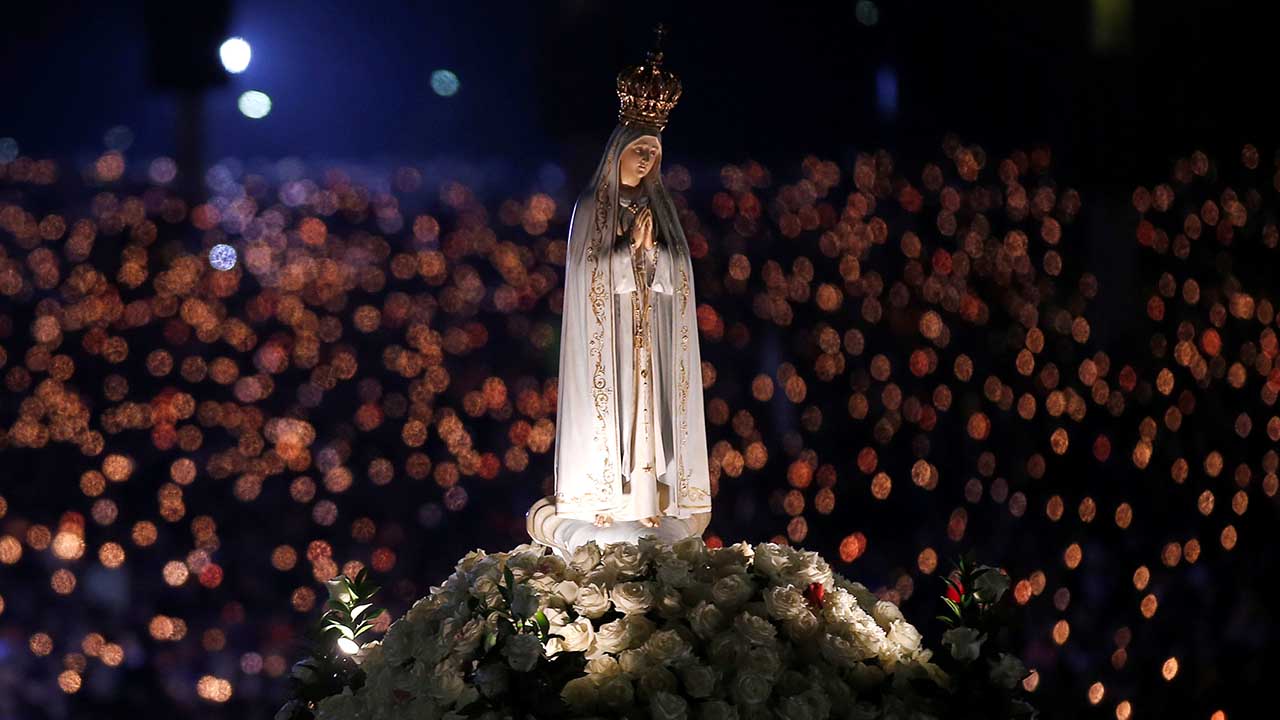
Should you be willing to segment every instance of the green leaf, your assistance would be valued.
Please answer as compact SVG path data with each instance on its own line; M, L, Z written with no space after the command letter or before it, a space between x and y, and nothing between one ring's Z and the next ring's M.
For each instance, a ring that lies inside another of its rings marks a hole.
M492 648L497 644L498 638L496 634L491 632L486 631L484 636L483 647L486 652Z
M962 616L962 612L960 606L950 599L944 597L943 599L947 606L954 612L956 616Z
M373 603L364 603L353 608L350 612L350 618L354 621L358 619L361 614L373 607Z
M548 634L550 627L549 620L543 610L538 610L533 617L542 635Z

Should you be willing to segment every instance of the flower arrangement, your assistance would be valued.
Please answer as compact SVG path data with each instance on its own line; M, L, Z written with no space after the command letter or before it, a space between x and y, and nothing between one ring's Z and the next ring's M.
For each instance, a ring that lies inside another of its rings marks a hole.
M815 553L769 543L710 548L698 537L667 545L647 538L635 544L584 545L567 562L541 546L523 545L504 553L471 552L461 560L453 574L390 626L382 641L365 643L354 657L363 680L313 704L316 720L379 720L397 718L575 718L596 717L721 719L779 717L789 720L946 717L952 682L896 606L837 574Z
M1029 673L1017 655L1009 651L1008 622L1009 606L1006 595L1009 585L1009 577L997 568L976 564L971 555L960 559L950 577L944 579L945 593L942 599L948 611L936 618L949 628L942 634L942 643L950 652L939 660L953 680L951 706L957 710L951 716L958 718L1036 718L1038 712L1026 701L1021 684Z

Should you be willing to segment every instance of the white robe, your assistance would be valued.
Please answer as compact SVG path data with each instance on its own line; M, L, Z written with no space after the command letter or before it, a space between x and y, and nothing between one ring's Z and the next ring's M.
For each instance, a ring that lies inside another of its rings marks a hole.
M646 255L631 249L624 235L615 246L612 260L614 264L615 365L617 372L621 438L621 466L623 470L623 506L614 518L623 521L677 513L671 502L670 484L676 474L666 451L672 444L672 411L662 379L671 375L659 371L670 350L669 321L671 310L670 253L659 243L655 243L654 264L648 265ZM637 262L646 262L641 278L632 269ZM648 320L641 319L647 310ZM665 508L660 500L665 495Z

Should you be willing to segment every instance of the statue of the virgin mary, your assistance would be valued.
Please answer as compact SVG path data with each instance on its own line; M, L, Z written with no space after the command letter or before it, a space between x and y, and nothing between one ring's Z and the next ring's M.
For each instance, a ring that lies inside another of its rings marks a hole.
M619 119L588 187L578 198L571 220L566 264L559 374L554 497L530 509L530 533L547 535L552 506L557 521L578 521L576 536L597 539L628 539L628 531L652 527L661 540L701 533L709 520L710 496L696 308L689 247L674 206L661 178L662 131L682 91L678 78L662 68L662 52L650 51L646 63L623 71L618 77Z

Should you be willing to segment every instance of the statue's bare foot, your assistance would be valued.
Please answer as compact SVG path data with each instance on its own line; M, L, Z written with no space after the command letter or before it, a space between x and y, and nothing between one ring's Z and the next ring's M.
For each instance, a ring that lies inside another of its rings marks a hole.
M612 524L613 520L609 514L603 513L598 513L595 518L594 523L595 527L608 527Z
M658 527L661 522L661 518L658 516L651 516L651 517L640 519L640 524L646 527Z

